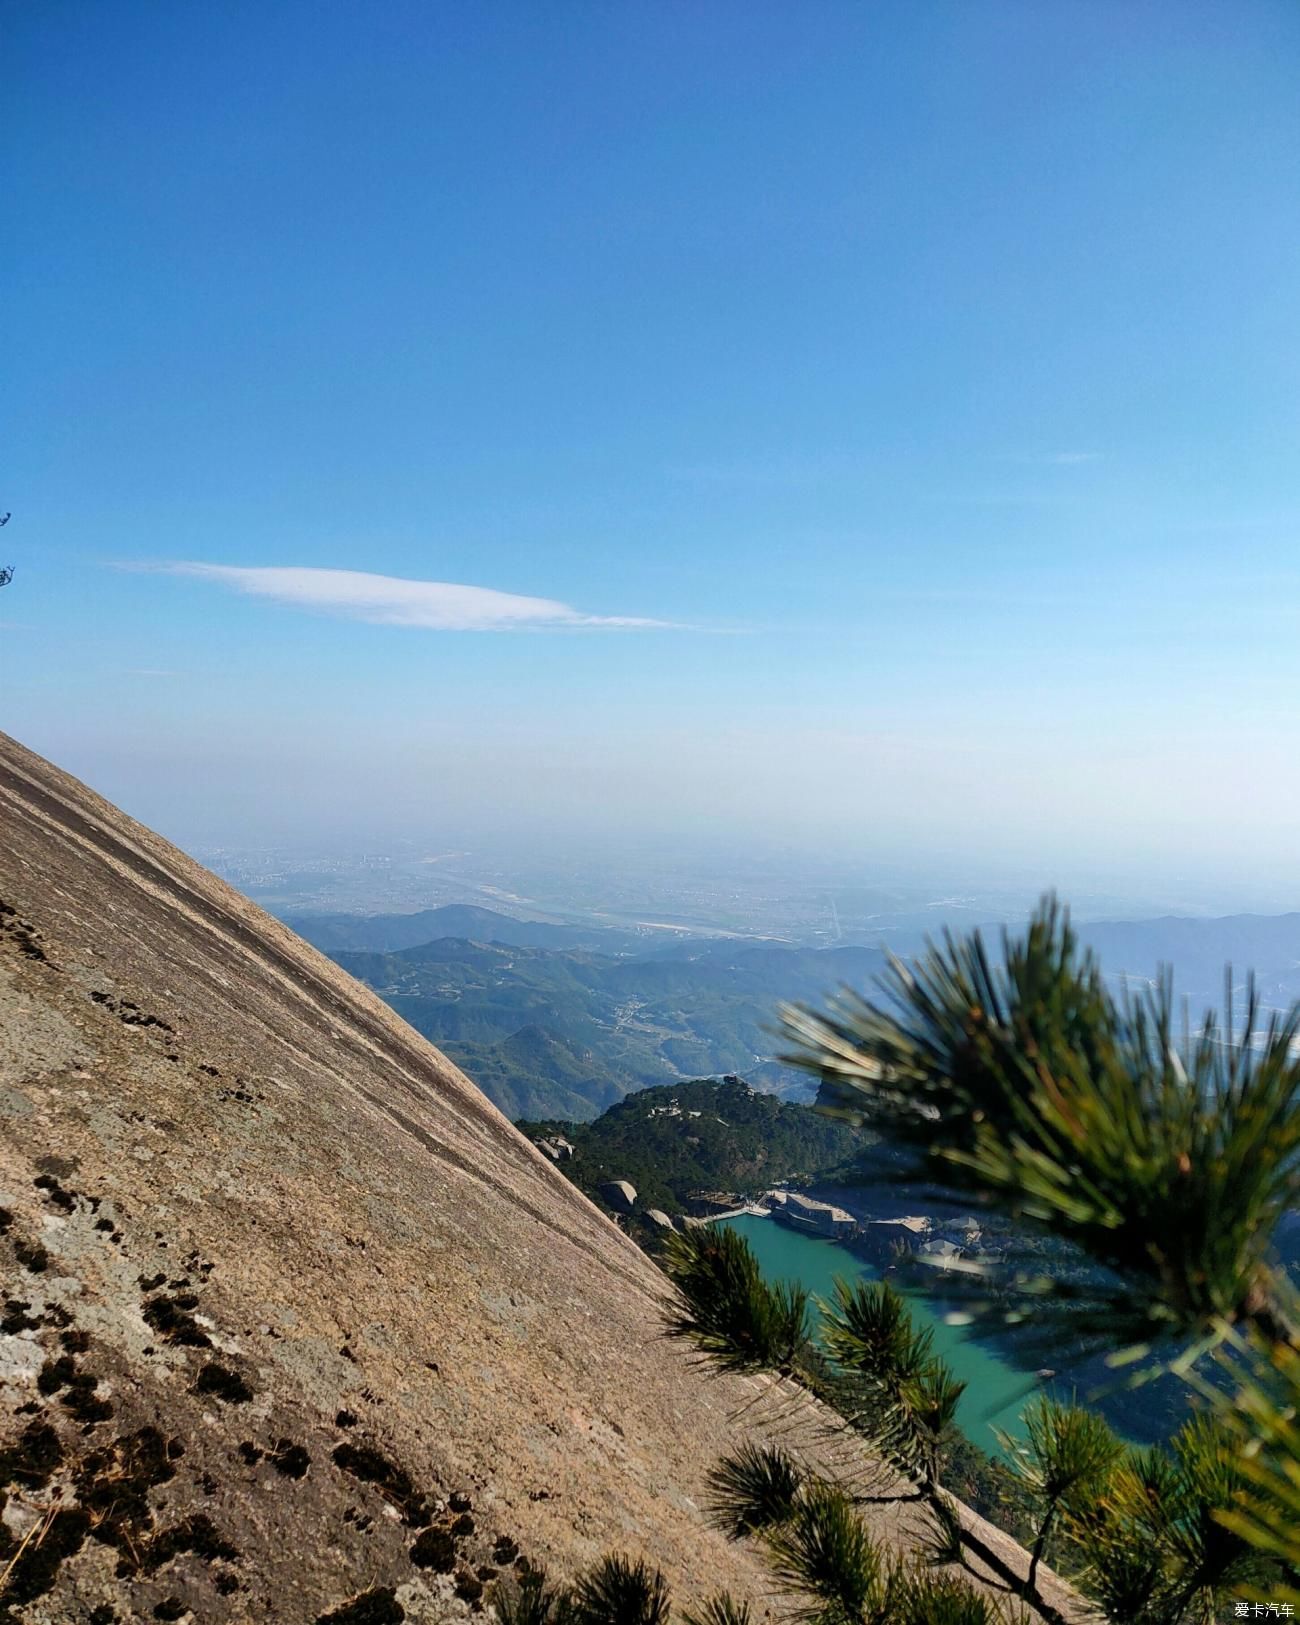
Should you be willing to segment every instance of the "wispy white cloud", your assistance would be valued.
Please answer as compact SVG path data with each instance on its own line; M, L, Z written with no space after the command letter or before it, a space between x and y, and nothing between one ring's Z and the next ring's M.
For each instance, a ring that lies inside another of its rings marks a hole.
M539 629L634 629L665 628L676 624L642 617L589 614L557 600L515 594L484 587L436 581L408 579L358 571L307 567L243 567L176 561L150 568L209 581L246 594L374 623L444 631L505 631Z

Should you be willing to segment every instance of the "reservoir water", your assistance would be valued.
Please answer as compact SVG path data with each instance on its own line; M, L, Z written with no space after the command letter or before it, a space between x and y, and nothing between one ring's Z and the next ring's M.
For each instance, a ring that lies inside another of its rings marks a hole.
M934 1352L943 1358L956 1377L967 1385L957 1412L958 1424L969 1439L991 1455L1005 1455L994 1431L995 1427L1018 1439L1025 1435L1020 1413L1034 1398L1039 1385L1031 1375L1008 1364L967 1336L962 1328L946 1324L939 1309L925 1296L905 1291L916 1327L932 1329ZM772 1219L747 1214L721 1221L744 1234L767 1280L794 1280L816 1296L830 1300L835 1278L879 1280L880 1272L836 1243L794 1231Z

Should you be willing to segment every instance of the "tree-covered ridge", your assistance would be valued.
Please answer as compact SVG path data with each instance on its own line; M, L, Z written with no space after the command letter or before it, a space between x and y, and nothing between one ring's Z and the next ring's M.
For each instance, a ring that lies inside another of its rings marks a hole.
M575 1155L559 1165L587 1194L595 1194L601 1182L624 1178L637 1189L639 1207L659 1207L672 1216L692 1210L694 1197L705 1191L757 1192L776 1181L817 1174L843 1163L859 1142L854 1130L805 1106L788 1104L773 1096L752 1091L743 1080L694 1080L643 1090L624 1099L593 1123L521 1122L518 1127L533 1138L560 1131L575 1145Z

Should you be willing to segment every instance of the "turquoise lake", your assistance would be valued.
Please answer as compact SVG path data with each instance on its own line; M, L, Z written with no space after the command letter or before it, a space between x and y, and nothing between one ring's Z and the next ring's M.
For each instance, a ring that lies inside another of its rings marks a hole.
M934 1350L967 1386L956 1416L966 1437L992 1455L1005 1455L993 1430L997 1428L1018 1439L1024 1435L1021 1413L1040 1388L1035 1379L970 1339L961 1328L948 1325L927 1297L906 1292L916 1326L932 1329ZM836 1243L796 1232L770 1218L745 1215L722 1221L745 1236L768 1280L794 1280L815 1295L829 1300L835 1278L880 1280L881 1273Z

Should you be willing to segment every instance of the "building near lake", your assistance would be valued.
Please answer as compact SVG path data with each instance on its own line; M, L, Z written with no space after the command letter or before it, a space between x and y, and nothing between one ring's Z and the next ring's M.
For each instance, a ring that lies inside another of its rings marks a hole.
M813 1199L796 1192L775 1190L768 1193L774 1218L790 1227L833 1239L851 1234L856 1228L856 1222L850 1213L831 1204Z

